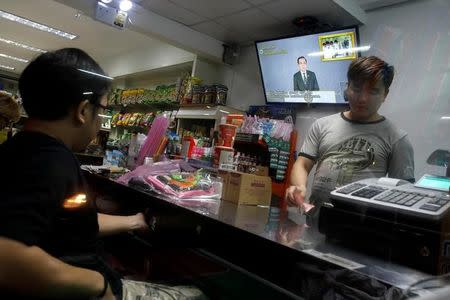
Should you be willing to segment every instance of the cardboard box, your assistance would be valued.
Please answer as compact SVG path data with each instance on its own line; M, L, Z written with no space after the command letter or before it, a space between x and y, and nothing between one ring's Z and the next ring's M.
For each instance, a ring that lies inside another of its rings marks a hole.
M257 166L256 169L256 173L255 171L254 175L263 176L269 176L269 167L265 166Z
M248 205L236 205L228 201L222 201L220 206L219 215L220 219L228 223L233 224L237 227L244 229L256 234L261 234L263 233L268 222L269 214L269 207L254 206Z
M228 182L226 195L223 199L237 204L258 205L270 205L272 193L272 185L271 178L266 176L260 176L237 172L229 172L228 177Z

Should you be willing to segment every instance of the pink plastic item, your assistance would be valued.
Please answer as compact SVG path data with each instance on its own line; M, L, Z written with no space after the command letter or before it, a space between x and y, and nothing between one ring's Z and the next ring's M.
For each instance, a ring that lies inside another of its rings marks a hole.
M142 165L144 161L145 157L153 157L158 148L160 144L162 139L166 133L169 124L169 120L165 117L160 115L160 116L156 117L152 124L151 128L150 128L145 141L143 145L140 150L137 161L137 165Z

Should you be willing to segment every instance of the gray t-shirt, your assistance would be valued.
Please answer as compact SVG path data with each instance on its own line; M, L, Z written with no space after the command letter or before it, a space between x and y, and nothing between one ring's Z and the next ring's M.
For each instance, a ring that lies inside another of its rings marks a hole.
M414 181L414 160L413 149L405 131L397 129L391 122L383 117L381 120L369 123L363 123L350 120L345 117L343 113L339 113L316 120L312 125L301 149L299 155L312 159L317 163L310 202L319 204L327 199L330 191L338 187L361 179L387 176L410 181Z

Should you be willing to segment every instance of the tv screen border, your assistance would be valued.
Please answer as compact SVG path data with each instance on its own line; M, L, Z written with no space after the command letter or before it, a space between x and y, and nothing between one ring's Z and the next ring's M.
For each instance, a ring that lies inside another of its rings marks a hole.
M313 107L317 105L324 106L337 106L344 107L348 106L348 102L334 103L303 103L281 102L268 102L267 99L266 89L264 83L264 78L263 73L261 67L261 63L258 51L257 43L276 41L291 38L306 36L343 30L354 29L355 33L356 45L360 46L359 25L351 25L353 26L338 27L316 32L304 34L293 34L270 39L258 40L254 42L254 46L256 54L258 61L258 67L260 72L260 76L264 94L265 101L266 105L272 104L281 105L285 105L298 107L311 106ZM361 57L361 52L356 50L356 56L357 58Z

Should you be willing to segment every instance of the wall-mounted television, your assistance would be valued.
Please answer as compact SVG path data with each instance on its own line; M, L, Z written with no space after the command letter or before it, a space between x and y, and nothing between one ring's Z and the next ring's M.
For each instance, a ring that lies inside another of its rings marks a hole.
M351 62L359 56L359 37L357 26L342 29L306 35L275 39L256 42L257 55L266 99L266 103L285 103L292 104L303 103L346 104L343 94L347 84L347 69Z

